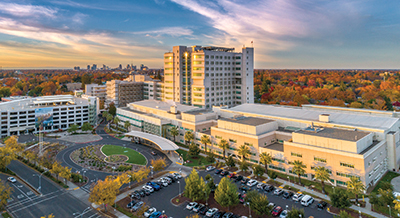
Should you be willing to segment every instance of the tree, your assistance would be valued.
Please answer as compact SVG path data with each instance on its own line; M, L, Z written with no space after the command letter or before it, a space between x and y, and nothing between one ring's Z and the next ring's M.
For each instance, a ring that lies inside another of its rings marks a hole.
M374 208L374 205L382 205L382 201L381 203L380 200L376 193L374 192L372 192L369 196L369 201L372 205L372 208Z
M116 126L117 127L120 121L120 120L116 115L113 120L113 122Z
M293 208L288 212L287 217L290 218L294 218L305 217L304 211L302 208L301 210L295 207L291 207Z
M63 168L60 164L59 162L55 161L53 164L51 169L49 170L51 174L52 173L55 174L58 181L59 174L62 172Z
M194 169L193 169L190 175L186 178L185 179L185 183L186 183L184 191L184 196L189 198L193 201L197 201L202 199L204 198L204 194L203 192L205 187L202 186L201 180L196 170Z
M392 207L394 206L394 201L395 199L392 191L390 190L384 190L380 188L378 191L379 195L380 195L379 199L380 203L384 205L388 205Z
M116 114L116 108L114 103L112 101L109 105L108 112L110 114L113 116L117 115Z
M18 142L18 137L16 136L12 136L10 137L4 142L5 146L10 148L11 149L15 151L13 152L19 153L23 151L24 149L24 145L19 143Z
M131 125L131 123L129 121L125 121L124 123L124 127L128 132Z
M10 163L11 161L16 159L17 158L17 154L16 154L15 150L8 146L2 146L4 147L0 147L0 167L1 169L5 169Z
M257 193L259 192L254 191L256 194L252 197L251 198L251 202L250 204L251 210L255 212L259 215L269 215L272 208L265 206L269 204L269 202L267 196L263 194ZM251 194L249 193L254 192L252 191L248 193Z
M299 180L299 184L301 184L301 175L305 174L305 169L303 168L306 168L306 164L305 166L302 161L298 160L295 160L293 164L294 164L293 169L292 167L293 174L294 172L297 176L298 175Z
M151 165L153 168L153 169L155 172L160 171L164 169L165 166L166 168L166 162L164 158L162 158L155 160L151 160Z
M261 152L263 153L259 154L260 161L263 165L264 163L265 170L268 175L268 165L272 163L272 158L271 154L266 152Z
M62 167L62 169L60 173L59 174L60 177L64 178L64 183L67 184L67 179L71 178L71 168L67 167Z
M239 169L245 172L249 169L249 164L247 162L243 161L239 163Z
M106 118L107 122L109 122L113 119L113 115L111 114L107 114Z
M381 188L384 190L388 190L393 191L393 186L390 182L386 181L382 181L381 184Z
M262 176L264 173L264 168L260 165L257 164L253 165L253 171L256 176Z
M224 139L223 139L218 143L218 147L222 149L223 151L223 157L225 160L225 153L226 149L230 148L229 147L229 143Z
M170 129L170 133L174 138L174 143L176 140L176 136L180 135L179 134L179 132L178 127L175 126Z
M69 133L76 133L76 132L78 129L79 128L78 125L74 124L73 124L69 126L67 130Z
M228 156L228 158L226 160L225 164L229 167L235 167L236 164L234 158L233 160L233 156Z
M189 152L188 152L190 156L198 156L200 152L200 150L198 146L198 145L193 142L189 145Z
M97 181L96 185L92 188L90 194L89 198L89 202L94 203L98 205L103 205L106 212L106 208L107 204L113 204L116 199L117 194L119 190L118 191L119 188L115 183L112 178L108 177L104 180L105 181L101 180Z
M81 126L82 131L92 131L93 129L93 127L89 124L91 123L86 122L84 124L83 122L82 128Z
M246 156L251 154L249 147L245 145L240 145L242 146L239 146L238 150L238 154L242 156L242 161L245 161L246 157Z
M400 213L400 197L396 197L398 198L393 201L394 205L394 209L399 213Z
M356 177L354 176L349 179L351 180L347 182L347 187L349 191L355 195L356 201L358 204L358 195L364 191L365 189L365 187L359 177Z
M102 113L102 117L106 119L109 113L107 112L109 111L103 111Z
M217 203L223 207L228 207L228 212L230 206L234 206L238 204L239 200L237 196L237 186L231 182L228 178L224 177L223 177L220 182L216 190L215 191L214 198Z
M319 180L321 181L322 191L324 194L325 192L325 185L324 181L326 181L330 179L330 175L328 169L322 166L319 166L315 168L315 179Z
M211 144L211 141L209 136L204 134L204 135L201 136L201 143L204 144L204 150L206 154L207 152L207 144Z
M215 162L215 156L212 152L208 152L206 158L207 162L211 163Z
M345 211L343 210L341 210L337 216L333 216L336 218L353 218L353 216L352 216Z
M7 200L10 199L12 191L13 191L11 187L7 184L6 184L0 180L0 210L3 210L4 208L7 204Z
M330 193L329 196L331 200L332 206L339 208L345 208L350 206L351 205L349 195L347 191L343 189L339 188L336 188L334 192Z
M191 142L194 138L194 136L192 132L190 131L186 131L184 137L185 142L186 144L191 143Z
M216 188L213 177L211 176L210 175L211 174L207 174L206 178L205 176L206 181L206 185L210 190L214 190ZM209 176L209 179L208 177Z

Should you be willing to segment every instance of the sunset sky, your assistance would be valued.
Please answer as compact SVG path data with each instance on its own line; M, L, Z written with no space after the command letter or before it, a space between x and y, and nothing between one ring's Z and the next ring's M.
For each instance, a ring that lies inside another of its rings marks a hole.
M239 49L244 45L249 47L254 40L255 54L255 67L267 69L276 68L316 68L320 69L333 68L391 69L400 67L400 1L396 0L379 1L370 0L212 0L63 0L0 0L0 65L4 68L45 68L50 67L71 68L77 65L84 69L87 64L107 65L116 68L120 63L124 66L131 62L135 65L145 64L152 68L159 68L163 66L163 53L169 51L175 45L225 46Z

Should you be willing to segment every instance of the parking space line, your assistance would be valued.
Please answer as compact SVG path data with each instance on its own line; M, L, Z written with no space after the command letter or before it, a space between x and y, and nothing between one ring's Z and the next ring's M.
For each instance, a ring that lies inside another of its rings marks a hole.
M14 184L12 182L11 184L17 189L25 196L30 200L32 199L27 195L24 193L26 192L24 192Z

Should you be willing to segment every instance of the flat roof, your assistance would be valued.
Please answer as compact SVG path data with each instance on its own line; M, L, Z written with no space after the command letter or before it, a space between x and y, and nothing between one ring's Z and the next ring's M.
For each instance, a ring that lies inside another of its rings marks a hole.
M188 105L184 105L176 102L171 101L167 101L149 100L142 100L144 101L139 101L131 103L130 104L134 106L135 105L151 108L159 110L170 111L171 106L176 106L178 111L180 112L184 112L200 108Z
M185 114L198 115L206 114L210 113L214 113L214 111L205 109L200 109L196 110L192 110L184 112Z
M270 105L262 104L242 104L225 110L233 112L254 114L256 116L266 116L272 119L287 118L310 121L313 122L319 122L319 114L330 114L330 123L361 127L380 129L390 129L395 123L399 121L399 118L380 116L375 115L372 113L368 115L367 113L362 114L352 113L349 111L333 111L329 110L328 111L329 107L324 107L328 110L319 110L311 109L307 108Z
M311 128L309 128L309 129L296 131L296 133L315 136L342 140L355 142L358 141L371 133L368 132L347 130L334 128L315 128L315 131L311 130Z
M56 107L63 106L71 106L69 105L54 105L51 103L71 102L75 103L70 105L88 105L88 100L83 98L79 98L71 95L55 95L53 96L47 96L17 100L10 101L6 102L1 102L0 105L0 110L3 111L17 111L33 109L38 108ZM45 103L50 105L36 105L39 104L45 104Z
M173 142L165 138L152 134L139 131L130 131L130 132L125 134L125 135L142 138L152 142L156 144L161 150L165 151L176 150L180 148Z
M250 117L240 116L242 117L226 118L220 118L220 120L222 120L231 122L235 123L248 125L255 126L261 125L267 123L274 122L274 120L267 119L254 117Z
M284 150L284 148L283 143L280 143L276 142L271 144L270 144L266 146L260 146L262 147L273 150L283 152Z

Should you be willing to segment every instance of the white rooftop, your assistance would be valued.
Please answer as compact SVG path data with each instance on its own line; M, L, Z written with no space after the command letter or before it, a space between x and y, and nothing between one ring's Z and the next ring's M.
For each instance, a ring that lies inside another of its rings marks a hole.
M1 102L0 105L0 111L8 111L6 110L12 111L16 111L32 109L38 108L49 107L54 107L61 106L57 103L71 102L71 104L78 105L86 105L88 104L88 100L81 98L75 97L71 95L55 95L51 96L47 96L32 98L17 100L15 100L7 102Z
M176 150L180 148L173 142L165 138L152 134L139 131L132 131L130 132L125 134L125 135L142 138L150 141L154 143L158 146L159 146L161 150L165 151L172 150Z
M188 105L184 105L176 102L170 101L149 100L142 100L144 101L139 101L131 103L130 104L134 106L135 105L143 106L144 107L152 108L165 111L170 111L171 106L176 106L178 111L183 112L192 110L200 108Z
M311 108L305 107L294 107L280 106L261 104L243 104L227 109L228 111L246 113L257 115L264 116L271 118L288 118L311 121L318 122L319 120L319 115L328 113L330 116L330 123L346 125L358 127L362 127L380 129L388 129L392 127L399 119L394 117L374 115L373 113L369 114L365 113L352 113L352 111L348 111L344 110L341 111L336 108L324 107L325 108L319 107L320 110L316 110Z

